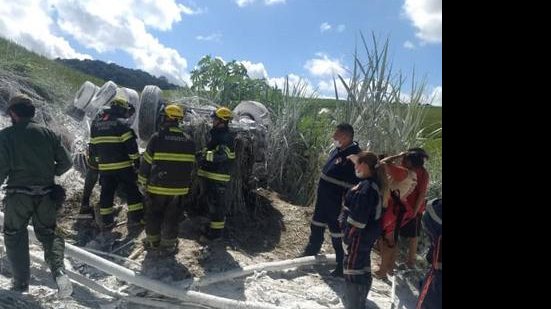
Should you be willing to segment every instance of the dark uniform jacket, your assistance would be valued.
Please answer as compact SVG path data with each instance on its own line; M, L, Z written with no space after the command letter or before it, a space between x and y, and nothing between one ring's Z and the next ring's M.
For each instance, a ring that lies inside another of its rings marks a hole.
M0 132L0 185L8 177L7 186L12 187L45 186L50 186L54 184L54 176L60 176L72 167L72 163L69 154L63 145L59 136L51 130L38 124L31 120L25 120L6 128Z
M195 161L195 143L189 136L176 126L172 126L163 128L152 136L143 155L140 171L138 177L138 181L146 188L148 192L161 195L186 195L191 185L191 175Z
M129 168L139 164L139 156L135 133L127 124L124 120L113 115L108 111L98 114L92 123L91 130L91 137L89 145L90 157L91 162L96 162L100 173L106 173L115 172L122 169Z
M210 130L211 139L207 146L203 151L203 159L201 160L200 167L198 171L198 176L203 177L218 182L225 183L230 181L231 179L230 173L235 159L234 146L234 138L227 127L222 128L214 128Z

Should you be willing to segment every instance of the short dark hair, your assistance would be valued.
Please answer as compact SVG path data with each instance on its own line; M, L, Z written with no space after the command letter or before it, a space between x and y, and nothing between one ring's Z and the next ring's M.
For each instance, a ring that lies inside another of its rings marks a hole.
M424 149L418 147L416 148L412 148L408 149L405 159L409 161L413 167L421 167L423 166L425 161L429 158L428 154L426 153Z
M344 133L350 137L352 140L354 137L354 130L352 126L350 124L346 123L341 123L335 128L340 131Z
M27 96L23 94L19 94L10 98L8 107L7 112L9 113L10 111L14 113L19 117L24 118L33 118L35 115L35 107L31 99Z

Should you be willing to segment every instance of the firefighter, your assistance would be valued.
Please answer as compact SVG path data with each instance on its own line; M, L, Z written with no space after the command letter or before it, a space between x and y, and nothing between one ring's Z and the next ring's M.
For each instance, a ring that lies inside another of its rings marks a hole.
M85 156L84 157L84 161L86 165L85 183L84 184L83 192L80 209L78 217L80 219L93 219L94 215L93 207L90 206L90 198L93 190L97 182L99 177L98 164L95 157L90 156L90 148L88 148ZM133 105L129 104L129 109L127 113L127 117L128 119L134 115L135 109ZM106 108L104 106L103 110L100 110L97 116L101 118ZM117 192L118 196L124 196L120 191L120 187ZM132 125L131 124L128 120L128 125Z
M329 227L333 247L336 255L337 267L332 273L333 276L342 277L342 264L343 258L342 237L342 233L338 223L338 218L341 208L342 200L345 193L360 181L354 174L354 167L351 161L347 160L347 156L359 153L360 149L357 143L353 141L354 135L353 127L350 124L342 123L337 126L333 136L333 141L335 148L330 154L328 159L322 171L318 186L317 196L314 214L311 220L311 232L308 243L301 256L318 255L324 240L325 227Z
M210 141L205 148L198 155L199 167L198 174L205 182L210 221L208 231L205 235L207 239L212 240L220 239L225 226L225 217L227 209L225 194L228 184L231 179L230 172L235 159L234 146L234 138L229 131L229 122L232 118L232 113L227 107L220 107L211 114L212 121L212 128L210 131Z
M365 308L367 296L372 283L370 255L375 242L382 232L381 220L383 208L388 199L389 193L385 169L379 162L377 155L372 152L363 151L357 155L349 156L354 163L355 175L362 181L346 193L339 222L343 232L343 244L345 253L343 267L343 272L345 280L343 303L346 309Z
M423 286L420 292L416 309L433 309L442 308L442 198L437 198L427 202L426 210L422 217L423 226L431 240L431 245L429 251L426 256L427 261L432 265L424 280Z
M143 223L143 210L142 197L137 186L137 175L136 171L139 167L139 154L136 139L136 135L124 119L128 116L129 104L125 98L116 96L110 103L110 108L103 111L93 120L91 128L91 137L89 145L90 155L97 162L100 178L101 191L100 196L100 208L101 226L103 231L111 231L115 224L113 212L113 206L114 196L117 188L120 184L127 197L127 214L128 220L127 224L129 228L138 227Z
M178 245L178 224L182 209L183 198L188 194L191 184L191 176L195 162L195 144L191 137L182 131L178 124L184 118L184 108L174 104L170 104L165 107L160 130L152 136L143 155L138 178L140 184L146 193L146 206L145 210L146 232L145 247L149 249L162 249L168 253L175 253ZM164 229L160 228L164 223Z
M13 280L12 290L20 292L28 291L30 276L29 238L27 228L28 223L31 218L37 239L42 243L45 259L58 286L58 293L60 297L68 297L73 293L72 285L65 273L64 261L64 254L65 242L56 229L57 210L62 202L58 201L58 197L64 193L62 188L54 184L54 176L60 176L70 169L72 164L69 154L61 142L61 137L49 129L39 125L31 119L35 116L35 107L31 99L24 95L16 95L10 99L7 113L11 118L13 125L0 131L0 184L7 178L5 201L4 237L8 260L12 266Z

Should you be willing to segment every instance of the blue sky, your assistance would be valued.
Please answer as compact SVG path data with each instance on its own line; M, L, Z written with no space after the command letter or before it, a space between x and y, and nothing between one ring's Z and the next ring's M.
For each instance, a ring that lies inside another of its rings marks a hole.
M390 50L395 69L410 75L414 67L418 76L425 75L428 87L426 95L436 94L436 104L441 104L442 69L441 0L194 0L82 0L77 2L69 0L26 0L18 1L0 0L0 34L49 57L75 58L91 58L114 62L130 68L139 68L158 76L163 74L176 83L189 82L189 73L203 55L218 56L227 61L233 60L244 61L252 77L266 77L272 83L278 83L289 73L294 79L303 78L322 96L333 96L331 75L335 73L347 75L347 69L351 68L355 43L361 44L359 34L361 30L369 39L372 31L381 38L390 37Z

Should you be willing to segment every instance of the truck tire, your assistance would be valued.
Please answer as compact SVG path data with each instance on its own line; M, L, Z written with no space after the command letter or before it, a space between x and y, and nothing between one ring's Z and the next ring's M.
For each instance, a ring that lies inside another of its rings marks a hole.
M99 109L103 106L107 104L115 97L117 90L117 86L113 81L108 81L99 89L85 109L86 115L91 118L93 118Z
M162 106L161 90L159 87L152 85L146 85L141 93L138 114L138 135L141 140L145 142L149 141L150 137L155 133L159 124L159 112Z
M82 84L82 85L78 91L74 99L73 104L74 107L80 110L84 110L86 107L90 102L99 89L99 87L95 85L91 82L87 81Z
M239 120L239 118L243 117L247 117L251 118L256 122L267 127L271 126L270 112L262 103L254 101L242 101L235 107L233 111L235 120Z

